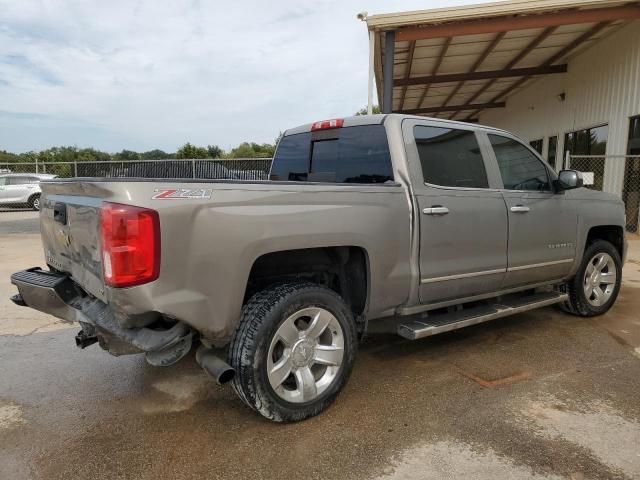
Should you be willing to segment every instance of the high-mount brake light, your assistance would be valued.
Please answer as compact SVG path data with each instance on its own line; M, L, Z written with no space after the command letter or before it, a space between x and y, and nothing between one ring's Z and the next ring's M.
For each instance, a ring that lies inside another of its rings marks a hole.
M329 120L325 120L314 122L311 126L311 131L324 130L329 129L340 128L343 126L344 120L342 119L331 119Z
M158 278L160 269L160 225L158 213L154 210L116 203L104 202L101 209L101 230L103 271L105 283L110 286L119 288L139 285L151 282Z

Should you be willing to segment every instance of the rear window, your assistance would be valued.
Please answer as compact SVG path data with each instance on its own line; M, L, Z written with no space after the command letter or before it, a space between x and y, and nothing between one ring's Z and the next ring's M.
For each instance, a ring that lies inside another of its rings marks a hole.
M385 128L381 124L360 126L317 131L286 136L281 140L275 155L270 176L271 180L349 183L382 183L393 180L392 167Z

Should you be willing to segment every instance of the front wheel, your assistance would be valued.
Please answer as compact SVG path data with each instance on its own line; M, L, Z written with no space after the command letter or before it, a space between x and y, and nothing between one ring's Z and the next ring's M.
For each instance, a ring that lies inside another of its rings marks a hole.
M620 290L622 271L622 264L619 252L611 243L603 240L597 240L586 248L581 265L576 275L568 284L569 301L563 305L564 309L570 313L585 317L597 316L606 313L614 304Z
M271 420L282 422L299 421L318 414L328 407L335 399L347 380L351 371L357 346L357 337L352 313L340 296L328 288L313 283L291 283L276 286L255 294L244 307L239 325L232 340L229 355L229 363L237 370L232 386L241 399L250 407Z

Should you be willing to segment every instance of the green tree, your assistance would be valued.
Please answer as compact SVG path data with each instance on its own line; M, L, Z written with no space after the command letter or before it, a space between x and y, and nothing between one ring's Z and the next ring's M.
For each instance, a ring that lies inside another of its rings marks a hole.
M356 112L355 115L358 116L367 115L367 107L365 106ZM381 113L381 109L378 105L374 105L372 109L372 113L375 114L379 114Z
M243 142L235 148L231 150L227 156L229 158L268 158L272 157L275 149L275 146L271 144L262 144Z
M117 160L139 160L141 159L141 155L137 152L129 150L123 149L121 152L114 155L114 159Z
M164 159L175 158L176 154L164 152L163 150L158 149L154 149L140 154L142 160L153 160Z
M208 157L213 159L220 158L224 157L225 153L223 149L216 145L208 145L207 147Z
M181 159L202 159L207 158L208 152L206 148L200 147L195 146L189 143L185 143L176 153L176 158Z

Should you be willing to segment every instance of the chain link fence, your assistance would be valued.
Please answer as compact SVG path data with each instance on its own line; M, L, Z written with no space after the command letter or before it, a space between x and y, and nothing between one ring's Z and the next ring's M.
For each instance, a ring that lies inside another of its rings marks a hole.
M565 168L569 168L583 172L583 175L591 184L585 186L596 190L607 191L618 194L624 202L627 221L626 228L628 232L640 233L640 155L606 155L602 156L588 155L568 155L565 161Z
M585 183L584 187L596 190L603 191L604 185L604 177L606 158L605 156L584 156L572 155L567 157L565 164L565 168L576 170L582 172Z
M272 159L268 158L250 159L184 159L77 162L4 163L0 163L0 173L41 173L52 174L62 178L83 177L104 177L108 178L127 177L143 178L212 179L259 180L267 180Z

